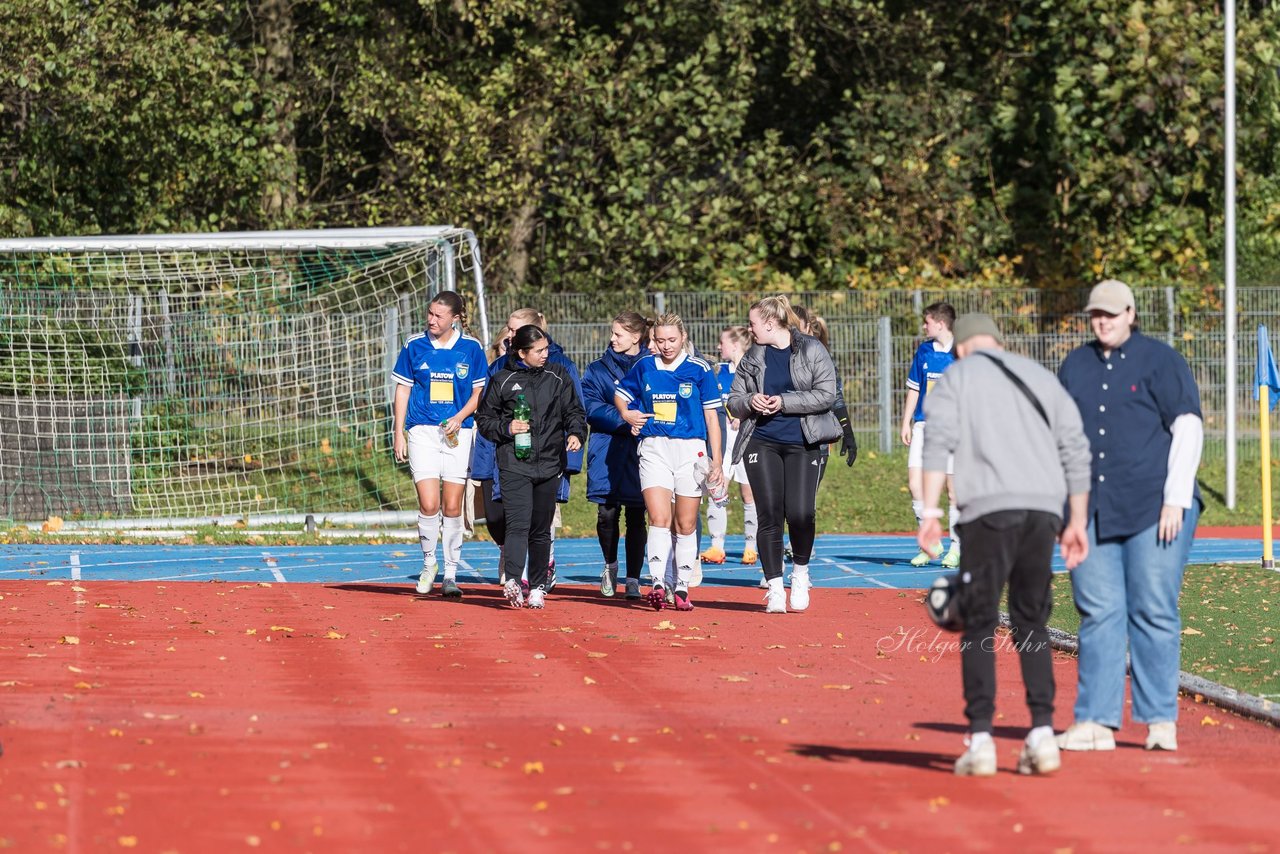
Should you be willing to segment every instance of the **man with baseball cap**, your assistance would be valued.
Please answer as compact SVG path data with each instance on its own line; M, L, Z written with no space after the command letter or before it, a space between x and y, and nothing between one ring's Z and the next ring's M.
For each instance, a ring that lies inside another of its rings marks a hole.
M1092 452L1092 476L1088 512L1088 557L1072 574L1073 599L1080 613L1078 687L1073 724L1059 738L1060 747L1069 750L1113 751L1125 708L1126 650L1131 672L1132 720L1147 724L1147 750L1176 750L1180 653L1179 590L1201 508L1196 478L1204 438L1198 387L1186 360L1168 345L1140 333L1133 293L1125 283L1112 279L1094 286L1085 308L1095 340L1072 350L1059 369L1059 378L1079 408Z
M1051 728L1055 690L1046 624L1051 610L1051 564L1054 541L1059 541L1068 568L1076 566L1088 552L1085 518L1088 501L1090 456L1078 409L1053 374L1028 358L1004 352L1001 332L989 314L968 314L957 319L954 328L957 362L947 369L927 399L923 457L923 514L917 538L921 549L933 549L941 536L939 498L945 481L948 455L954 455L955 491L961 515L960 536L965 545L960 568L959 610L964 626L961 653L966 716L969 722L968 748L955 763L956 775L989 776L996 772L996 751L992 736L995 690L994 638L1001 592L1007 582L1013 636L1019 653L1032 724L1017 765L1022 774L1046 774L1060 767L1060 754ZM1069 517L1064 528L1062 512L1069 499Z

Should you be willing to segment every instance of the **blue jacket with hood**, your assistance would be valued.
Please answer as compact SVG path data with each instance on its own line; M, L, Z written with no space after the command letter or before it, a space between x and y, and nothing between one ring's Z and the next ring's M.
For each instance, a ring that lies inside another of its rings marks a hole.
M645 350L635 355L618 354L608 347L601 358L588 365L582 380L583 400L590 432L587 454L587 499L596 504L614 503L630 506L644 506L639 475L638 440L632 435L630 426L620 417L614 402L616 382L625 376L639 359L648 354Z

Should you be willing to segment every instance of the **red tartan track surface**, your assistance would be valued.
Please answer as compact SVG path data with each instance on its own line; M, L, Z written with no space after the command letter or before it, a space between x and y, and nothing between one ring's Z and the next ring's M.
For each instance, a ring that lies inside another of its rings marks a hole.
M509 610L494 586L472 588L461 602L415 597L409 585L46 582L1 581L0 764L0 847L21 851L452 851L587 852L1070 851L1276 851L1280 793L1280 738L1275 730L1187 698L1181 705L1179 753L1142 751L1143 726L1126 724L1114 754L1065 754L1063 770L1049 778L1020 777L1013 770L1027 721L1015 652L999 653L999 775L983 780L954 778L950 770L964 731L957 650L927 624L916 591L817 588L808 613L765 616L755 588L695 589L695 612L656 612L582 588L557 589L544 612ZM1069 724L1075 661L1058 657L1058 728Z

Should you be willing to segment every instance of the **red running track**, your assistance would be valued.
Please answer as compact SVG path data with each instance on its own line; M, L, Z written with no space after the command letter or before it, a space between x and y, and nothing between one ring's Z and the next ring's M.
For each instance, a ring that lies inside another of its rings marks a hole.
M1070 754L1053 778L1027 778L1011 773L1027 720L1014 652L999 655L999 776L985 780L957 779L949 772L963 735L958 652L927 629L917 592L817 589L808 613L766 616L755 589L704 589L696 611L655 613L581 588L555 591L545 612L509 611L494 588L471 592L462 602L417 599L407 586L240 585L221 583L0 582L4 662L0 682L0 847L23 851L725 851L1121 851L1180 850L1265 851L1274 849L1280 739L1272 728L1184 700L1178 754L1145 753L1141 727L1126 725L1114 754ZM1060 656L1057 725L1069 723L1075 661Z

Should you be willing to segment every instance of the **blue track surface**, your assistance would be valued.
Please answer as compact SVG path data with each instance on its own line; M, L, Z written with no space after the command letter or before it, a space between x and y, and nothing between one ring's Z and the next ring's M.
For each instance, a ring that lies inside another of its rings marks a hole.
M416 577L421 565L421 553L414 542L386 545L276 546L128 545L0 545L0 579L28 579L104 581L231 581L312 583L408 582ZM819 536L811 564L811 577L817 586L905 589L926 588L941 570L937 563L916 569L907 562L918 551L911 536ZM555 543L557 569L562 582L596 584L603 564L595 539L564 539ZM1191 563L1260 563L1261 541L1237 539L1201 539L1194 542ZM723 565L704 564L704 585L753 586L759 581L759 566L743 567L737 562L742 550L742 537L728 538L729 560ZM488 542L465 543L459 582L496 581L498 549ZM1061 561L1055 558L1055 571L1064 571Z

